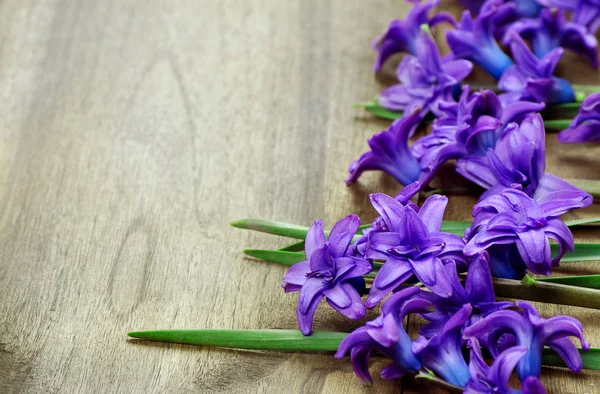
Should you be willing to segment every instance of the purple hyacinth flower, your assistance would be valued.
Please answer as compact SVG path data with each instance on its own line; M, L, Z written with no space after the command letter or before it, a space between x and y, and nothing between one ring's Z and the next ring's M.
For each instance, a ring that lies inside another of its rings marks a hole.
M568 199L564 200L546 197L538 202L519 190L513 189L505 189L499 194L493 195L475 205L473 212L474 220L472 226L464 233L467 243L464 249L465 256L473 256L485 250L490 254L492 275L516 279L523 276L525 267L535 274L549 275L553 266L558 266L560 259L568 250L572 251L574 247L573 237L568 227L558 216L566 212L574 202ZM511 260L505 260L508 255L502 255L501 252L509 253L511 246L515 246L521 259L516 260L513 251ZM552 258L549 239L555 240L559 246L558 255Z
M551 194L555 198L559 199L567 193L579 203L581 208L588 206L593 202L590 195L556 176L545 172L545 133L543 121L540 114L536 113L528 116L519 126L515 123L509 124L502 133L494 149L489 149L486 156L467 156L457 161L456 168L459 174L488 190L479 198L482 200L507 188L517 188L536 200L540 200Z
M429 339L422 336L413 342L412 349L413 353L421 357L423 361L424 366L433 371L444 380L449 383L459 387L465 387L469 379L469 370L462 352L462 348L463 342L461 336L461 332L465 323L470 317L472 310L471 305L465 304L447 321L441 333Z
M349 168L350 176L345 180L348 185L356 182L363 172L377 170L383 171L393 176L396 180L402 184L407 185L417 180L421 172L418 161L411 152L408 146L408 140L410 135L421 121L420 111L418 109L398 120L394 121L388 130L375 134L368 140L368 144L371 150L362 154L360 158L352 163Z
M352 250L352 255L364 258L368 242L369 233L374 232L388 231L385 222L382 217L377 217L368 228L363 229L363 235L351 246ZM401 190L394 198L397 201L402 205L411 209L418 213L420 210L419 206L410 200L421 190L421 185L418 181L413 183L408 185Z
M300 292L297 310L298 323L303 334L308 336L312 329L313 318L317 307L324 297L330 306L342 315L354 320L364 317L366 309L361 297L352 284L355 280L370 272L372 268L371 264L363 259L346 255L348 248L360 224L360 219L355 215L350 215L336 223L327 240L324 234L322 221L318 220L314 222L307 234L305 242L305 249L307 260L293 265L284 276L282 286L286 292Z
M424 292L419 296L429 301L435 306L434 311L420 315L429 322L419 329L420 334L428 338L439 334L448 320L465 304L470 304L474 309L470 319L465 325L467 326L479 320L486 315L495 311L512 307L512 302L496 302L490 269L488 253L484 252L474 258L469 266L464 287L458 276L456 265L451 262L444 265L453 288L451 297L443 298L429 292Z
M396 19L391 21L389 26L382 36L378 37L373 43L373 47L378 53L374 66L374 71L378 71L389 57L400 52L407 52L413 55L417 55L417 38L423 24L433 27L438 24L445 22L456 25L454 18L449 14L445 12L436 13L431 19L428 15L431 10L439 4L439 0L435 0L422 3L415 3L404 20Z
M574 119L568 128L558 134L558 141L562 143L600 142L600 93L595 93L586 97L581 104L578 115Z
M517 33L511 32L508 39L510 43L511 51L516 64L507 68L498 83L498 88L506 92L506 101L523 100L555 104L575 102L574 90L568 81L553 76L554 71L564 51L562 48L555 48L540 60L531 52L523 40Z
M418 213L385 194L370 194L372 204L381 217L385 227L384 231L369 232L365 258L385 261L373 282L366 303L368 308L373 308L388 294L394 291L407 280L414 275L432 292L442 297L449 297L452 293L452 287L444 267L444 262L453 261L466 266L462 252L464 241L458 236L440 231L445 208L448 201L445 196L433 195L426 200Z
M382 370L381 377L388 379L398 378L408 373L418 372L422 366L421 358L411 352L412 341L404 329L402 319L409 314L427 312L431 307L427 301L414 297L422 291L417 287L409 287L395 294L388 299L382 309L382 314L374 320L359 328L343 339L335 355L338 359L344 357L350 350L353 369L358 378L364 381L373 382L368 369L368 360L373 351L379 352L394 362Z
M572 22L585 27L588 29L589 33L594 35L600 25L600 0L536 0L541 4L547 7L557 8L569 12L573 11Z
M572 22L582 26L586 27L590 34L595 35L597 31L600 26L600 0L579 0L575 8L575 12L573 13Z
M502 50L498 45L494 37L496 12L497 14L499 8L494 5L481 11L483 12L474 19L468 11L463 12L458 29L447 31L446 35L448 44L455 58L462 59L466 59L481 67L493 77L499 79L507 68L513 64L511 60Z
M546 393L541 383L537 377L529 377L523 382L521 392L509 387L509 380L511 375L517 364L527 353L528 349L522 346L514 346L503 351L500 355L496 357L492 365L489 367L483 358L479 342L475 337L469 340L470 353L471 357L469 363L470 379L464 392L466 394L513 394L517 393L528 394L544 394Z
M464 86L459 102L447 102L440 106L444 114L434 122L431 134L419 139L413 144L412 151L414 156L419 160L421 169L419 180L424 186L432 179L436 172L446 161L467 156L485 156L489 148L494 148L498 139L502 133L504 126L512 122L521 122L528 113L540 111L546 106L542 103L537 103L522 101L513 101L503 105L495 93L489 90L482 90L471 94L469 86Z
M589 32L587 28L580 24L567 21L563 11L554 9L544 9L539 18L533 19L521 19L510 26L510 34L518 33L525 39L531 42L533 52L538 58L542 58L556 48L561 47L571 50L584 56L588 59L594 68L598 68L598 42L594 34ZM509 40L510 35L507 36L505 41Z
M488 335L488 342L492 337L497 339L506 334L515 336L517 346L526 348L527 352L517 365L517 373L522 382L529 377L535 377L539 378L541 370L541 357L544 346L548 346L556 352L564 361L567 367L576 373L582 369L582 362L581 357L575 346L568 337L573 336L578 338L584 350L589 349L590 345L583 337L583 326L577 319L567 316L558 316L548 319L540 317L536 309L526 301L517 301L516 305L524 310L520 313L516 311L504 310L495 312L478 322L464 329L463 334L464 339Z
M469 75L472 69L472 64L466 60L442 60L438 47L427 28L423 27L416 39L416 56L408 55L403 58L397 69L397 76L400 84L386 88L380 94L377 100L382 107L394 111L412 112L416 108L421 108L423 117L430 111L437 115L439 111L439 102L451 100L453 92L463 79Z

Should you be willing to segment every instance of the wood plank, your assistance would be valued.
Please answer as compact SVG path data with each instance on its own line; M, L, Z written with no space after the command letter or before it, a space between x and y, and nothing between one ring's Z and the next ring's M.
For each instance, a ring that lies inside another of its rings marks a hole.
M347 165L366 148L366 138L387 125L350 106L373 95L380 87L372 76L370 42L392 17L404 15L409 7L404 2L347 0L274 2L264 0L175 2L128 0L82 1L52 0L41 2L11 0L0 5L0 125L0 393L108 392L144 393L225 392L361 393L367 391L353 375L348 360L338 361L328 355L240 352L177 345L141 344L126 340L126 331L156 328L294 328L296 295L284 295L279 286L284 268L250 261L241 254L242 248L284 246L277 238L230 228L230 220L254 216L305 224L322 217L328 225L352 211L369 221L374 217L367 194L376 190L393 194L401 188L389 177L369 173L350 189L344 186ZM563 176L595 176L597 148L549 145L551 171ZM549 392L593 392L597 374L573 375L553 371L544 375ZM316 316L315 328L336 330L356 328L364 322L349 322L323 307ZM600 317L588 310L575 313L585 322L591 343L598 347ZM448 219L465 219L471 211L466 199L452 198ZM371 393L399 392L402 382L376 379ZM578 235L580 241L599 241L598 232ZM382 359L373 366L374 372L386 364ZM546 307L547 316L559 310Z

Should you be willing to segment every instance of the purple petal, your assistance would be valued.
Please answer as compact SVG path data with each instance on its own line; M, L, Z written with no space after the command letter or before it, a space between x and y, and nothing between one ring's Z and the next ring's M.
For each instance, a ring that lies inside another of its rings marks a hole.
M282 287L284 288L285 292L298 291L301 289L296 286L302 286L307 280L306 274L312 271L311 270L309 261L304 261L295 264L290 267L286 273L283 278L283 282Z
M489 371L489 380L497 383L498 387L502 389L497 391L501 392L510 392L509 381L511 374L520 360L524 357L528 350L526 347L520 346L510 348L502 352L494 361Z
M452 287L450 281L443 274L445 271L444 266L439 258L434 256L427 256L427 257L414 261L410 258L409 261L413 270L421 282L432 292L441 297L446 298L452 295Z
M444 212L448 203L448 198L441 195L431 195L423 204L418 215L422 220L429 232L440 232L442 224Z
M360 220L358 216L354 215L349 215L335 224L331 231L329 236L330 252L333 257L342 257L345 253L360 225Z
M303 309L299 301L297 308L297 318L300 329L303 335L309 335L312 330L312 326L314 315L319 304L323 296L321 293L316 293L309 304ZM301 295L305 288L304 285L301 291Z
M323 294L331 305L341 309L348 308L352 304L352 300L350 296L346 293L344 288L341 283L330 288L326 289L322 291Z
M583 366L583 363L581 357L577 348L569 338L564 337L553 341L548 344L549 347L556 352L565 363L570 370L574 372L580 372Z
M298 312L303 315L308 315L310 310L315 302L316 300L317 304L323 296L323 291L329 287L328 284L323 282L321 278L309 278L302 287L299 298L298 307ZM311 318L312 321L312 315Z
M533 273L546 275L550 275L551 271L551 256L550 245L543 228L539 228L537 229L530 229L526 231L517 233L519 240L516 244L520 254L527 266Z
M305 253L309 261L314 251L321 248L325 245L326 240L323 229L323 222L320 220L316 220L312 225L308 231L305 241Z
M528 376L522 383L522 394L547 394L541 382L538 377L532 376Z
M327 301L331 307L341 314L353 320L357 320L363 318L366 313L366 308L362 299L356 290L348 283L345 283L340 286L335 286L343 288L332 297L329 296L333 295L326 290L324 293ZM348 300L343 299L342 292L349 297L350 304L347 306L341 306L342 302L346 302Z
M397 287L403 283L413 275L410 263L404 260L389 259L381 268L374 280L366 302L367 308L374 308L383 298Z

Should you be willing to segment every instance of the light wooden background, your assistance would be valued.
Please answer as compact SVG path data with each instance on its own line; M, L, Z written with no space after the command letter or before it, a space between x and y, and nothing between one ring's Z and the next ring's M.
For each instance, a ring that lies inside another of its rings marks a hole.
M182 393L193 392L388 393L417 390L409 382L376 380L373 388L364 388L352 374L349 360L337 361L329 355L241 352L176 345L145 344L126 339L126 331L156 328L295 328L295 295L284 295L280 287L284 268L244 258L240 250L246 247L272 248L282 245L281 239L230 228L228 222L244 217L261 217L309 225L317 217L329 224L353 211L369 221L374 215L367 201L372 191L398 192L399 188L389 177L369 173L354 188L344 186L347 165L366 149L366 138L387 125L351 107L353 103L372 97L380 88L371 71L371 41L392 17L405 15L408 6L400 0L194 1L123 0L85 1L50 0L44 1L11 0L0 3L0 335L0 393ZM549 168L560 176L598 178L599 147L558 146L549 135ZM544 378L549 392L598 392L600 374L573 375L544 370ZM545 315L571 312L584 321L592 344L600 347L600 318L597 311L545 307ZM349 330L365 322L348 322L325 308L317 312L316 329ZM584 64L569 59L561 67L580 82L600 82L600 78ZM447 219L468 219L472 200L455 196L448 211ZM598 231L578 232L577 240L600 241ZM578 272L592 272L594 264L577 267Z

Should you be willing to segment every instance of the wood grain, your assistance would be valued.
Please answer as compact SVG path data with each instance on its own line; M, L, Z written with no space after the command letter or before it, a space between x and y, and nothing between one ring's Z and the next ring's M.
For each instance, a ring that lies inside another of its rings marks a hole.
M279 286L284 269L243 258L243 247L277 247L283 240L230 228L229 220L255 216L306 224L322 217L327 225L352 211L369 220L375 215L368 203L369 191L395 192L400 188L388 177L368 173L351 189L344 186L347 165L366 148L365 139L387 125L351 107L353 103L372 97L379 87L372 74L369 43L392 17L405 15L408 6L400 1L312 0L281 2L263 0L193 1L124 0L86 1L49 0L44 2L11 0L0 3L0 197L0 393L184 393L188 392L267 393L385 393L418 390L408 384L378 380L367 390L353 376L348 360L338 361L328 355L240 352L175 345L147 344L126 340L126 331L155 328L294 328L296 295L284 295ZM559 147L549 135L549 169L559 175L597 178L598 147ZM597 392L598 374L569 375L561 371L544 371L549 392ZM600 346L600 318L595 311L544 307L546 315L569 312L584 320L593 346ZM324 308L317 313L316 328L348 331L364 322L350 323ZM576 58L561 67L570 73L577 68L577 82L598 81L598 76ZM448 219L468 218L472 201L456 196L450 205ZM576 234L579 240L600 241L597 231Z

